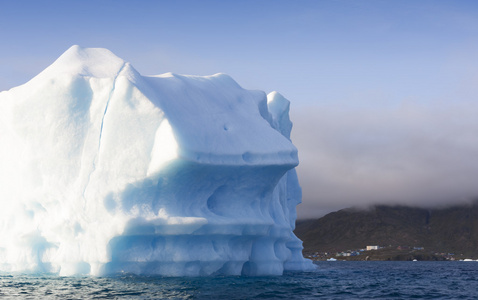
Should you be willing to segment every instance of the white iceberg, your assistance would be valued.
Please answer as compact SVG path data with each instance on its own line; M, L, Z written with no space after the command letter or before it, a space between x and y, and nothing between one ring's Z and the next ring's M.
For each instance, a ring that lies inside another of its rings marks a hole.
M50 66L26 84L0 93L0 272L56 272L63 275L84 274L101 275L121 272L173 276L192 276L217 274L236 275L277 275L286 270L309 270L314 265L302 256L302 243L293 233L296 217L296 205L301 201L301 191L294 167L298 164L297 151L289 138L292 125L288 118L289 102L277 93L244 90L229 76L222 74L210 76L185 76L168 73L156 76L142 76L132 66L105 49L89 49L73 46Z
M327 261L336 261L338 260L334 258L331 258L327 259Z

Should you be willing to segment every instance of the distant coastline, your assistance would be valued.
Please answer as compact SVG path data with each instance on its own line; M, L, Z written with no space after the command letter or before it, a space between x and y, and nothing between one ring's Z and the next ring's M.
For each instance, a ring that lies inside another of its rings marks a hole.
M303 242L305 257L315 260L326 260L332 258L337 260L358 261L449 261L470 259L474 260L478 259L478 200L468 205L456 205L451 207L430 209L402 206L393 206L377 205L366 210L355 208L344 209L314 220L299 221L294 232ZM367 246L377 246L375 250L367 250Z
M340 252L330 253L326 252L304 253L305 257L312 260L317 261L337 260L338 261L453 261L478 260L477 256L473 257L467 256L463 254L447 253L440 253L423 249L418 249L419 247L407 248L409 247L401 247L386 246L388 247L383 247L377 250L367 250L363 249L355 250L347 250Z

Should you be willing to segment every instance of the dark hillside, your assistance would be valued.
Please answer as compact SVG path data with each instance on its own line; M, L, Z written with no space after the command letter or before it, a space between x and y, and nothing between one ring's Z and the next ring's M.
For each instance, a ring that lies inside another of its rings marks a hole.
M295 233L304 243L304 252L308 253L315 252L334 252L352 249L361 249L368 245L375 245L396 247L401 246L420 247L439 252L445 252L462 253L466 255L478 255L478 201L472 204L439 209L428 209L399 206L375 206L368 210L346 209L331 213L319 219L298 222Z

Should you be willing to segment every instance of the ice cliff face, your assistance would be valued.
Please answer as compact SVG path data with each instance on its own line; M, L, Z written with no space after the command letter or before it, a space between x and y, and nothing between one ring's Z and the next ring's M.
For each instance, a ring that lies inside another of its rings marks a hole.
M307 270L313 265L301 255L301 243L292 232L295 225L296 205L300 203L301 193L294 167L298 164L297 151L289 139L291 124L288 116L289 102L276 92L267 96L262 92L244 90L227 75L219 74L205 77L176 75L171 73L155 76L141 76L132 66L105 49L84 49L74 45L54 63L26 84L0 94L0 271L15 272L57 272L63 275L80 274L100 275L121 272L168 275L258 275L281 274L285 270Z

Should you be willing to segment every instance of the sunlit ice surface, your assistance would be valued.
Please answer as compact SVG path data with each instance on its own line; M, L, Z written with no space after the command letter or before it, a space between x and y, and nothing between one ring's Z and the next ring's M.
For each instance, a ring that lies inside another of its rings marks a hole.
M313 268L312 263L301 256L302 243L293 233L296 217L296 206L301 201L301 191L295 170L298 160L297 150L290 140L289 102L279 94L245 90L227 75L188 76L169 73L156 76L142 76L129 64L105 49L89 49L73 46L46 69L24 85L0 93L0 262L0 270L4 272L41 272L68 275L88 274L95 275L125 273L173 276L226 275L278 275L288 270L308 270Z

